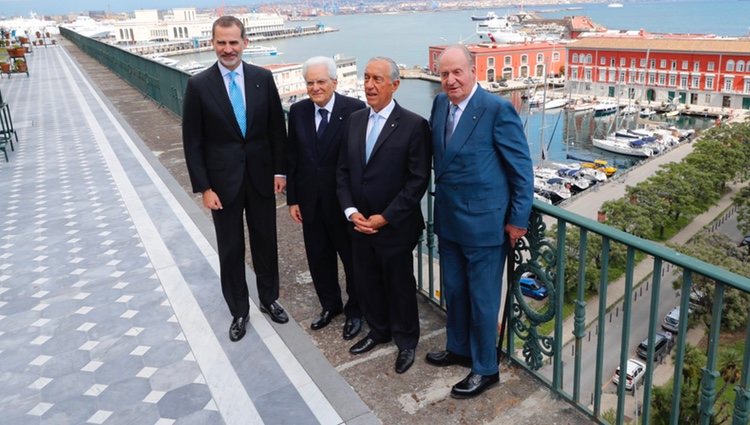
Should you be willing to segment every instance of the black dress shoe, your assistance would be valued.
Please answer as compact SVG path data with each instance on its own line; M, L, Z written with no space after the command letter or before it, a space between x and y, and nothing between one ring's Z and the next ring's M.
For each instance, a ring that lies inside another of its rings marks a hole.
M451 397L459 399L475 397L499 382L499 373L488 375L482 375L471 372L467 377L452 387L451 393Z
M311 323L311 330L318 330L322 329L328 325L337 315L341 313L341 310L336 311L332 310L323 310L317 319Z
M268 305L261 305L261 312L268 314L274 322L282 324L288 322L288 317L282 306L276 301L275 301Z
M381 343L376 341L368 336L365 337L353 345L349 350L350 353L356 355L365 353L371 350L376 346Z
M469 357L456 354L446 350L445 351L429 352L426 356L427 363L436 366L445 367L443 366L458 365L468 367L472 367L472 359Z
M404 349L400 350L395 363L395 371L400 374L405 372L411 367L414 362L415 356L415 349Z
M343 340L350 340L354 338L354 337L358 335L362 328L362 318L347 318L343 330Z
M247 318L245 317L238 317L234 318L230 326L229 332L229 336L230 340L234 342L238 341L243 338L246 332L246 328Z

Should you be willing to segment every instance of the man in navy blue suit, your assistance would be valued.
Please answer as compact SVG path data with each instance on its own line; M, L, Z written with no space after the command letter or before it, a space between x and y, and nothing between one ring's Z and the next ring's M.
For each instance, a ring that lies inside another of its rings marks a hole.
M496 349L497 327L500 304L503 268L507 252L525 234L533 197L533 171L527 143L519 117L509 101L487 92L477 85L473 57L464 45L446 47L439 59L439 70L443 92L434 101L431 114L432 139L434 156L435 202L435 230L438 236L443 288L447 309L447 350L427 353L426 362L437 366L462 365L471 367L471 372L451 389L453 398L475 397L499 382L498 363Z
M346 316L343 332L343 339L351 340L360 332L362 325L362 315L354 286L351 239L348 223L341 210L336 193L336 167L345 122L353 111L366 108L363 101L335 93L337 85L337 70L335 61L329 57L318 56L308 59L303 65L303 72L309 97L291 106L289 116L287 200L291 217L296 222L302 224L306 254L314 286L322 307L319 317L311 323L311 329L318 330L327 326L333 318L343 311ZM337 253L342 262L346 277L347 303L343 305L339 283Z

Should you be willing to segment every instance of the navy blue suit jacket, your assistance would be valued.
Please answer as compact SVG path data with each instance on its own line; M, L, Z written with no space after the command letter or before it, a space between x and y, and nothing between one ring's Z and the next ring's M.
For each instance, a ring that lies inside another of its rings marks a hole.
M434 169L436 190L435 207L435 231L441 237L462 245L479 247L501 245L505 239L504 227L507 223L526 229L532 205L533 195L533 170L528 146L520 119L510 102L499 96L490 94L479 86L460 117L449 144L445 146L445 128L450 101L444 93L439 94L434 101L431 114L431 125L433 132Z

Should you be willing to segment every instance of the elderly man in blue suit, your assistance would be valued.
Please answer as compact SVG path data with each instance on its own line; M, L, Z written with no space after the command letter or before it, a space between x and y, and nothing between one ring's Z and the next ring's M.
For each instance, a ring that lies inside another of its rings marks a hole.
M498 362L496 349L497 325L500 305L503 268L507 252L525 234L533 197L533 171L527 143L519 117L511 104L503 98L489 93L477 85L473 57L464 45L446 47L439 59L439 70L443 92L434 99L431 116L436 192L435 197L435 230L438 235L443 286L447 309L447 350L427 353L426 362L437 366L462 365L471 367L471 373L451 388L453 398L472 398L499 382Z

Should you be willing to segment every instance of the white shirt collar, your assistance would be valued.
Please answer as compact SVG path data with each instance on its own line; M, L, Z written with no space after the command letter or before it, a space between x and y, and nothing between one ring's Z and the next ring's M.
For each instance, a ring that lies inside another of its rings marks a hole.
M369 117L371 118L372 116L377 114L385 120L387 120L390 114L391 114L394 109L396 104L394 99L391 99L390 103L378 112L374 112L374 111L371 106L369 109L370 110Z
M325 106L321 107L314 103L313 103L315 107L315 112L316 116L319 115L319 110L322 109L328 110L329 116L332 111L334 106L335 100L335 92L329 101Z
M460 111L464 111L466 107L477 90L478 84L475 84L472 90L469 95L469 96L459 103L457 105Z
M242 63L241 62L239 66L233 70L231 70L227 68L219 61L217 61L218 66L220 70L222 76L225 78L227 77L229 73L233 71L237 73L241 80L244 80L244 67Z

